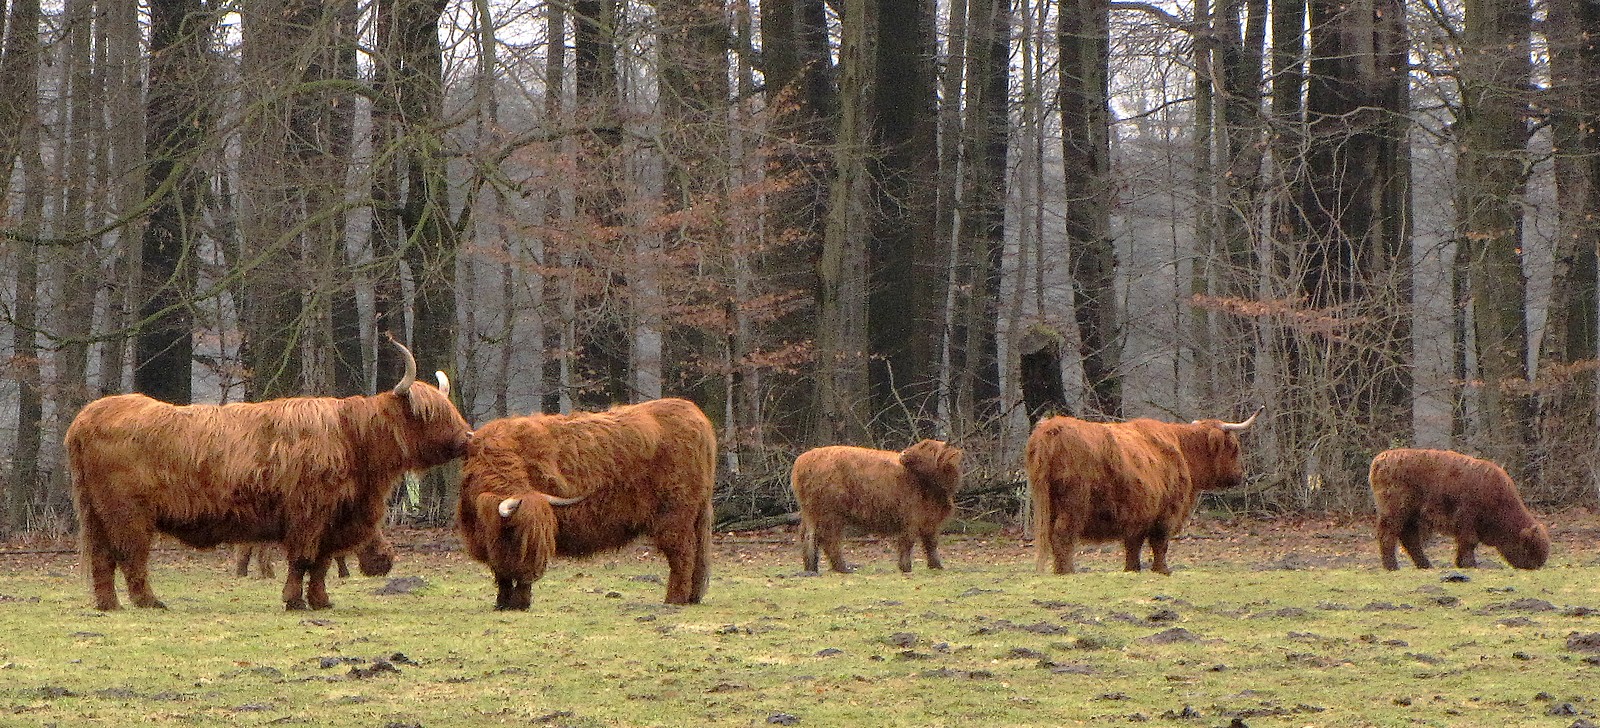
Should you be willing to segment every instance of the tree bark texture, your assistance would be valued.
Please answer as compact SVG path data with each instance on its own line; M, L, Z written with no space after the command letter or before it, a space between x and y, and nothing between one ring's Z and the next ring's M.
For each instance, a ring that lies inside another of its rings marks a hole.
M1122 416L1121 336L1115 282L1118 261L1110 232L1110 211L1113 201L1110 176L1109 41L1109 4L1104 0L1062 0L1059 11L1059 79L1064 151L1065 223L1076 321L1079 329L1080 355L1089 396L1086 409L1105 418Z

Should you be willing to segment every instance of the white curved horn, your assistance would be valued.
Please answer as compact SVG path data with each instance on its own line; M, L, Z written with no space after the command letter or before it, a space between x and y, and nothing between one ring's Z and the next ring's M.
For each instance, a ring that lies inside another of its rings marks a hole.
M550 504L557 507L572 505L584 500L586 496L582 496L567 498L562 498L547 494L541 493Z
M437 371L435 372L441 394L448 398L450 390L450 382L446 374L442 371Z
M1265 408L1264 405L1259 407L1247 420L1237 423L1229 423L1225 422L1221 424L1221 428L1225 431L1242 431L1250 428Z
M392 333L387 332L388 339L402 352L406 365L405 372L403 376L393 389L394 393L403 397L409 395L409 389L415 381L417 369L416 361L409 349L399 342Z
M498 512L502 518L507 518L514 514L520 507L522 500L518 498L509 498L502 501L498 507Z

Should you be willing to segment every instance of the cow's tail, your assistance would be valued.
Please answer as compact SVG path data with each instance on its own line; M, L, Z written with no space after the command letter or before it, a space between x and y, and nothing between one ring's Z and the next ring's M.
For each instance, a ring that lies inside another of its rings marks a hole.
M803 567L805 571L812 572L819 571L819 554L814 524L808 519L802 517L801 530L801 536Z
M1050 529L1053 519L1049 494L1049 483L1038 483L1032 486L1033 527L1036 561L1036 568L1041 571L1048 571L1053 567L1054 559Z
M1038 450L1045 445L1036 439L1029 443L1026 455L1026 464L1031 494L1032 524L1037 570L1048 573L1053 567L1054 559L1051 534L1053 520L1050 478L1048 474L1049 457Z

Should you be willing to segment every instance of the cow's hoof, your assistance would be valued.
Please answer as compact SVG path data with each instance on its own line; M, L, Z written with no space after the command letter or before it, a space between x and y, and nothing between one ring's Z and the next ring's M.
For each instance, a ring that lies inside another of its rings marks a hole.
M285 607L286 611L305 611L309 609L306 603L303 599L285 600Z
M312 610L324 610L332 608L334 604L330 601L325 602L309 603L309 605Z
M108 602L104 601L97 601L94 608L101 611L116 611L121 609L120 605L117 601L113 600Z

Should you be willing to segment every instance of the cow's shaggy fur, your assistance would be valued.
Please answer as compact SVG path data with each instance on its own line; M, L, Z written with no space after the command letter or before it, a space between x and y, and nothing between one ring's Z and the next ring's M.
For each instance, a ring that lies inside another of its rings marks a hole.
M716 444L713 426L693 403L680 399L662 399L600 412L501 418L477 429L465 464L458 515L460 532L470 555L490 566L498 585L497 609L528 609L531 582L541 574L548 558L550 521L554 519L554 552L560 556L581 556L621 548L644 534L650 536L669 564L666 603L700 603L708 586ZM582 500L550 510L547 502L535 494ZM502 515L501 504L516 502L510 516Z
M393 391L365 397L332 398L294 397L259 403L175 406L137 394L109 396L90 403L76 417L65 436L82 552L97 609L118 609L113 571L122 569L131 601L138 607L165 607L148 585L148 556L155 533L165 533L192 547L209 548L221 543L279 542L289 564L282 598L288 610L330 607L324 580L333 556L351 550L374 536L391 492L404 471L435 466L463 455L472 432L443 391L415 380L415 363L407 351L408 374Z
M954 510L954 496L960 485L961 450L938 440L925 439L900 452L846 446L825 446L806 451L794 463L790 483L800 508L803 560L806 571L819 570L819 548L826 553L832 570L845 573L852 570L844 561L840 541L845 525L896 538L900 572L911 572L914 541L921 541L928 569L943 569L936 546L939 529Z
M1039 422L1026 445L1026 462L1034 512L1035 542L1039 568L1063 574L1075 571L1074 554L1079 542L1122 542L1125 552L1125 571L1140 571L1142 545L1148 540L1153 556L1152 571L1170 574L1166 558L1169 539L1180 532L1193 510L1199 491L1235 487L1244 479L1238 433L1253 424L1255 416L1240 424L1205 419L1187 424L1138 419L1122 423L1095 423L1059 415Z
M1550 541L1548 531L1526 508L1511 477L1498 464L1451 451L1401 448L1380 453L1370 462L1369 479L1378 514L1376 531L1384 569L1397 570L1396 543L1402 546L1417 568L1431 568L1423 547L1428 535L1441 532L1452 535L1456 543L1456 567L1476 567L1475 548L1480 542L1496 548L1511 566L1522 569L1540 569L1549 557Z
M359 569L365 577L387 576L392 569L396 551L380 529L374 538L363 543L354 550ZM248 576L250 562L254 559L257 569L257 578L266 579L274 578L273 554L276 549L274 544L264 543L239 543L234 545L231 558L232 569L238 577ZM336 554L333 559L339 578L350 577L346 554Z

